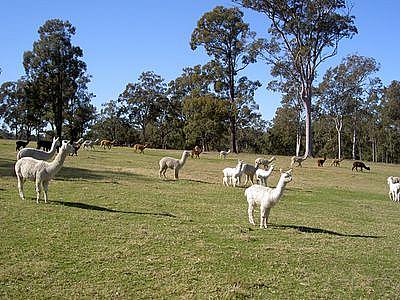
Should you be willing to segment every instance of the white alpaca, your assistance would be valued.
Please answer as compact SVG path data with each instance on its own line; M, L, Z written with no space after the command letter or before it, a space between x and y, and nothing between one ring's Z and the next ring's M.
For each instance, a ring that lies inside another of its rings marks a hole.
M256 172L256 177L258 182L259 180L260 185L267 186L267 180L270 175L271 175L274 168L274 165L271 165L268 170L257 169Z
M242 160L238 160L238 163L236 167L234 168L225 168L223 171L224 176L223 179L223 183L225 186L229 186L231 185L234 187L240 184L240 178L242 173L241 169L242 170L243 161Z
M43 187L44 193L44 200L47 204L48 194L47 196L49 183L61 169L66 157L69 153L74 151L74 149L67 141L63 141L58 154L52 162L47 162L42 160L38 160L30 157L25 157L18 160L15 165L15 171L17 176L18 182L18 186L19 194L22 200L25 199L23 191L23 185L25 180L27 179L35 181L35 186L37 195L36 202L39 203L40 193Z
M277 204L283 193L286 184L292 180L292 168L286 172L282 172L278 183L276 188L272 188L266 187L259 185L254 185L250 187L245 190L245 196L247 197L248 207L248 215L249 221L252 225L256 225L253 218L253 212L256 205L260 205L260 228L267 228L267 223L271 208Z
M226 159L226 156L231 152L229 148L228 151L220 151L219 155L219 159L220 158L224 157L222 158Z
M163 177L166 178L165 173L168 168L173 169L174 169L174 179L178 179L180 169L183 167L188 157L191 153L190 151L183 151L181 159L177 159L169 157L165 157L160 160L159 163L160 168L159 171L159 175L161 179Z
M31 157L40 160L47 160L45 161L52 159L55 153L56 153L57 147L59 144L59 138L53 138L52 146L51 147L50 151L47 152L39 149L31 148L25 148L21 150L17 153L17 160L18 160L24 157Z
M94 146L99 140L99 139L94 140L96 141L89 140L85 140L82 145L84 147L82 148L88 150L89 148L93 150L95 149Z
M390 200L398 202L400 201L400 184L398 180L398 177L389 176L387 179L387 182L389 186L389 196Z
M264 165L265 168L268 168L271 163L275 160L276 160L275 156L274 156L269 159L264 159L260 157L255 160L255 165Z

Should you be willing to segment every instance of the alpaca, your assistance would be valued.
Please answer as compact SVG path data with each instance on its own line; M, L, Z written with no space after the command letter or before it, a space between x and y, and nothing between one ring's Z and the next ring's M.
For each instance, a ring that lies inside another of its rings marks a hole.
M95 149L94 146L99 140L100 139L96 139L95 141L90 140L86 140L82 143L83 149L84 149L88 150L89 148L93 150Z
M306 158L298 156L293 156L291 159L291 166L292 168L295 163L299 164L296 166L300 167L298 166L302 167L302 162L306 160Z
M242 173L246 175L246 180L244 184L246 187L247 182L250 180L253 185L254 183L254 181L253 180L257 170L259 167L259 165L252 166L252 165L245 163L242 167Z
M42 160L38 160L30 157L24 157L18 160L15 165L15 172L17 176L19 194L21 199L25 200L23 189L24 180L28 179L34 181L35 181L36 194L37 194L36 202L39 203L40 194L43 187L44 193L44 202L47 203L48 195L47 196L49 183L61 169L66 157L69 152L73 151L73 147L67 142L63 141L59 152L55 158L52 162L47 162Z
M355 169L357 172L359 167L362 172L365 167L366 170L370 170L370 167L366 166L363 162L359 161L355 161L354 163L353 161L352 172Z
M257 169L256 172L256 178L260 183L260 185L267 186L267 180L270 175L271 175L274 168L274 167L273 163L269 168L268 170Z
M389 196L390 200L398 202L400 201L400 182L397 180L400 178L396 177L390 176L387 178L387 182L389 186Z
M77 153L81 146L82 145L78 143L76 144L74 143L72 144L73 150L69 155L71 156L75 155L77 156L78 154Z
M52 143L53 142L42 140L38 140L37 143L37 145L36 149L41 149L42 147L44 151L49 151L51 147Z
M105 139L106 140L102 140L100 144L101 148L102 146L104 150L105 150L107 146L110 151L112 146L116 141L114 141L116 140L112 141Z
M238 163L235 168L225 168L223 171L224 176L223 179L223 185L228 186L232 185L234 187L240 184L240 178L242 174L242 170L243 160L238 160Z
M253 218L253 212L256 205L260 205L260 228L267 228L267 223L271 208L276 205L283 194L283 191L287 183L289 183L292 179L292 168L286 172L281 171L281 175L278 183L276 187L274 188L265 187L260 185L254 185L250 187L245 190L245 195L247 199L248 205L248 215L249 221L252 225L256 225Z
M159 161L159 165L160 169L159 170L159 175L161 179L163 177L166 178L165 174L167 169L170 168L170 169L174 169L174 177L175 179L179 179L179 172L180 170L184 165L187 159L191 152L187 150L183 151L181 159L177 159L169 157L164 157Z
M220 151L219 155L219 159L220 158L224 157L222 158L226 159L226 156L231 153L231 151L229 148L228 151Z
M342 159L333 159L332 164L331 162L331 166L341 167L340 166L340 162L343 161L343 157Z
M274 156L269 159L264 159L260 157L255 160L255 165L263 165L265 169L267 169L271 163L275 160L276 160L275 156Z
M326 155L324 155L324 158L319 158L317 159L317 163L318 167L323 167L323 165L326 160Z
M21 140L16 141L16 151L18 151L22 148L25 148L29 143L30 142L28 138L26 142Z
M145 145L139 144L135 144L133 147L135 151L135 152L140 151L140 153L144 154L143 153L144 149L146 149L149 145L146 143Z
M192 150L191 153L191 157L194 158L200 158L199 156L202 151L200 147L199 146L195 146Z
M49 160L53 157L57 150L57 147L59 143L59 138L53 138L53 141L51 146L50 151L47 152L42 150L31 148L25 148L20 150L17 154L17 160L18 160L24 157L31 157L40 160Z

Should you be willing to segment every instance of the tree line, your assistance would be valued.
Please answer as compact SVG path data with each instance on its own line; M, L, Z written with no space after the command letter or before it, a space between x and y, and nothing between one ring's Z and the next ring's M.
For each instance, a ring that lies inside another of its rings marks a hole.
M25 52L23 59L25 75L13 82L4 82L0 88L0 116L16 138L40 137L49 131L58 136L74 140L82 136L89 138L107 138L127 145L140 142L159 148L189 148L199 144L206 150L220 150L229 148L233 152L246 151L290 155L321 156L391 162L399 162L399 154L394 150L398 147L400 87L397 80L385 86L374 75L379 69L379 65L374 59L357 55L349 55L337 66L328 69L318 84L316 82L317 72L321 64L336 54L340 41L357 33L353 17L342 0L287 1L283 0L234 0L240 6L254 10L265 16L269 29L269 38L258 38L243 19L243 13L238 7L228 8L218 6L201 17L193 31L190 43L192 51L202 46L211 59L207 64L185 67L181 75L169 82L151 70L143 72L135 82L129 83L117 98L104 102L98 111L91 102L94 96L87 87L91 79L83 59L83 50L70 41L76 30L70 22L57 19L49 20L39 28L39 40L33 43L33 49ZM247 66L260 60L269 65L275 80L269 82L267 88L282 93L282 104L270 122L263 121L253 94L262 84L257 80L252 80L243 74Z

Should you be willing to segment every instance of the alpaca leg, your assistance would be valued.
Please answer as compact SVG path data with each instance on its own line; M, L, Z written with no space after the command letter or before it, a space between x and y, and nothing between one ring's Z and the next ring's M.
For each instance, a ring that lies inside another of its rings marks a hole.
M269 215L270 209L271 208L260 208L260 228L267 228L267 223Z
M37 195L36 202L39 203L41 189L42 187L42 182L41 184L40 180L36 179L36 193Z
M248 213L249 223L253 225L255 225L254 218L253 220L253 215L254 205L250 203L249 204L248 209Z
M22 200L25 200L24 195L23 189L24 179L21 177L17 176L18 181L18 185L19 195Z
M174 177L175 179L179 179L179 169L175 168L174 171Z
M44 198L44 202L47 203L48 197L48 188L49 182L45 181L47 182L43 182Z
M244 184L245 187L248 181L249 177L246 173L246 180Z

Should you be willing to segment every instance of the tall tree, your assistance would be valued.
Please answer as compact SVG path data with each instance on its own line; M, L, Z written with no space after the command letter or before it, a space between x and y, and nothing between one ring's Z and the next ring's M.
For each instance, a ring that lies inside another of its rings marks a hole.
M217 6L211 11L204 14L197 23L197 26L192 33L190 46L194 50L200 46L204 47L208 55L213 57L213 66L219 70L216 74L220 75L217 88L220 91L225 93L230 102L229 113L229 117L231 141L231 148L233 152L237 153L237 121L240 108L238 104L238 100L236 86L238 73L243 70L250 64L256 61L260 44L259 41L254 41L255 33L250 30L248 24L243 21L243 13L237 8L225 8L221 6Z
M39 94L42 100L46 103L52 112L51 121L56 127L57 136L62 136L62 129L65 117L64 112L69 106L71 102L77 97L79 82L84 82L83 78L87 77L86 72L86 65L81 59L83 52L81 48L77 46L73 46L71 42L72 37L75 33L75 29L70 22L57 19L53 19L45 22L45 24L38 29L39 40L34 42L32 51L28 51L24 53L23 63L28 81L35 85L35 88L39 90Z
M127 116L129 121L133 127L140 128L143 142L147 142L147 138L146 130L148 126L156 121L162 111L163 105L166 100L166 86L163 79L158 75L151 71L147 71L142 73L139 78L139 82L135 83L129 83L119 97L118 102L122 105L123 113Z
M271 23L269 30L271 37L265 44L267 62L273 64L280 64L284 63L293 66L295 72L299 75L297 79L301 92L301 100L304 106L306 117L306 140L304 157L313 156L311 114L313 84L317 70L320 64L336 54L339 42L344 38L350 38L358 31L354 25L354 16L350 15L346 8L345 0L295 0L291 1L283 0L233 0L243 6L259 12L265 15Z

